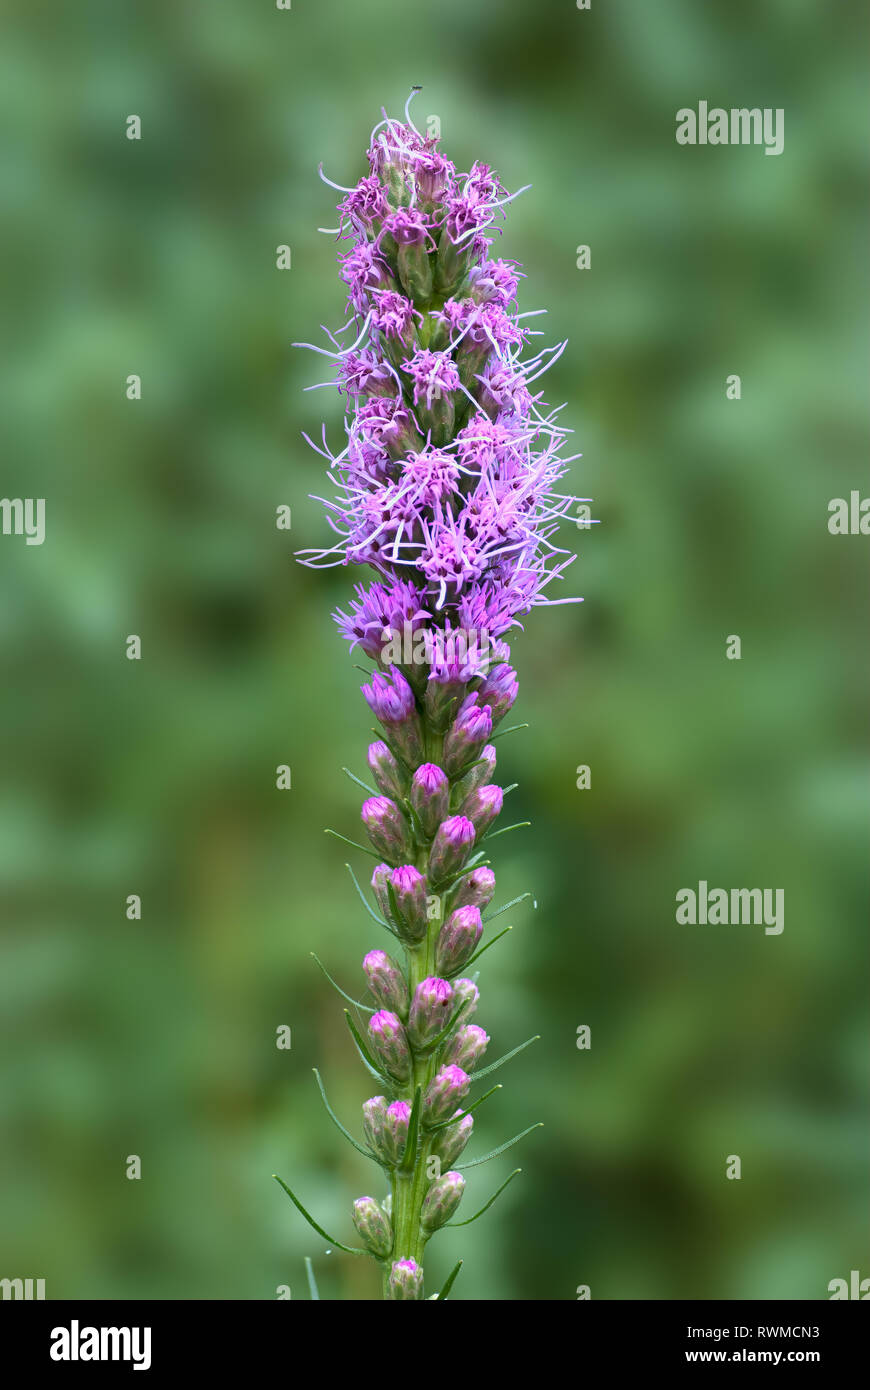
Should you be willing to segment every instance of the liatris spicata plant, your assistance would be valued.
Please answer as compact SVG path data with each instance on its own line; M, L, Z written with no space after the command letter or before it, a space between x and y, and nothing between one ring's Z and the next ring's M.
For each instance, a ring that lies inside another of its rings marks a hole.
M335 544L302 556L309 565L370 565L377 577L334 617L342 635L374 664L362 693L379 726L367 756L372 779L360 815L377 863L371 882L376 911L355 882L369 913L393 937L392 954L374 948L362 961L372 1005L344 998L369 1016L365 1029L346 1011L350 1032L380 1092L363 1104L362 1144L340 1126L316 1074L329 1113L350 1143L380 1168L387 1193L357 1198L351 1214L363 1247L346 1247L325 1233L286 1185L281 1184L318 1233L341 1249L370 1254L381 1265L386 1299L424 1299L423 1256L428 1239L444 1225L468 1224L484 1212L507 1183L474 1216L456 1223L467 1170L502 1152L536 1125L486 1155L458 1163L473 1133L474 1111L498 1086L471 1100L472 1087L535 1039L529 1039L486 1068L479 1067L490 1037L472 1018L480 998L472 967L504 931L480 945L486 923L521 899L489 912L496 884L487 856L505 793L496 783L495 733L516 700L518 685L504 636L536 605L554 602L545 592L572 559L551 540L574 498L555 489L570 460L559 456L566 434L532 385L566 346L528 353L529 315L516 312L519 268L490 254L498 219L511 200L488 165L477 163L464 175L412 124L408 100L403 122L385 116L371 134L368 172L339 202L340 275L348 287L349 320L321 351L337 365L334 383L346 399L345 446L335 455L322 443L334 496L323 500ZM459 1265L437 1294L445 1298Z

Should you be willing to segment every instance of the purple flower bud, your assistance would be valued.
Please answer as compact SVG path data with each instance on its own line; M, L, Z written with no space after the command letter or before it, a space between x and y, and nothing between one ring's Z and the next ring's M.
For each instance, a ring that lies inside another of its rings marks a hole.
M460 775L467 765L479 756L492 730L491 712L488 705L480 706L473 704L462 709L444 739L443 758L444 766L451 778Z
M413 944L421 940L426 935L427 925L427 904L426 881L422 874L412 865L403 865L394 870L391 877L391 883L399 916L395 926L404 940Z
M492 869L486 866L479 866L470 873L462 877L457 883L452 901L453 909L465 906L475 906L481 909L485 908L493 899L496 880Z
M404 976L400 968L394 960L382 950L372 950L363 959L363 968L371 993L379 1005L396 1013L401 1017L406 1017L408 1006L408 987Z
M472 980L465 978L453 981L454 999L454 1006L455 1010L462 1003L463 1007L458 1016L457 1025L459 1027L468 1022L476 1011L479 998L479 990Z
M495 773L496 763L496 752L492 744L487 744L481 751L475 763L459 784L460 799L465 799L476 789L491 782Z
M481 837L499 815L503 804L503 791L497 784L487 784L470 793L462 804L461 813L474 824L477 837Z
M493 726L497 725L514 704L518 693L518 684L516 674L513 668L506 664L499 664L492 669L477 692L480 705L488 704L490 706Z
M429 838L433 837L441 821L447 816L449 801L449 781L443 770L434 764L426 763L419 766L413 776L410 792L410 802L420 820L425 835Z
M380 1156L391 1166L397 1165L403 1156L407 1139L411 1109L410 1105L403 1101L395 1101L387 1108L382 1129Z
M382 724L389 730L392 741L399 754L408 765L416 767L422 760L423 750L422 738L414 693L408 681L396 667L391 667L389 677L375 671L370 684L361 687L362 693L373 712Z
M470 1085L470 1077L457 1065L447 1065L439 1070L426 1090L423 1101L423 1120L425 1125L433 1125L446 1119L453 1111L466 1094Z
M368 764L377 785L383 794L397 801L404 797L407 785L406 775L388 747L383 741L377 741L368 746Z
M466 905L454 910L441 927L436 944L436 968L441 975L450 977L458 972L473 954L482 934L482 924L480 911L476 906Z
M458 704L467 686L469 675L459 662L449 663L437 663L437 652L432 652L432 667L428 676L423 701L426 716L432 728L439 732L443 732L455 716Z
M441 1060L446 1064L455 1064L470 1074L484 1054L490 1040L484 1029L476 1025L465 1025L452 1034L445 1045Z
M425 979L417 985L411 1002L408 1021L408 1034L415 1051L424 1051L446 1027L450 1017L453 991L447 980L433 976Z
M393 1263L389 1279L388 1289L390 1300L402 1301L423 1300L423 1270L413 1259L403 1259Z
M383 795L366 799L361 808L361 818L371 841L376 850L388 861L397 864L408 855L408 827L396 803Z
M459 1206L465 1187L465 1180L459 1172L450 1171L435 1180L428 1190L421 1209L421 1225L424 1232L431 1233L443 1226L450 1218Z
M390 921L390 906L387 885L391 881L392 869L388 864L379 864L375 869L372 876L371 885L375 898L385 919Z
M459 815L448 818L440 824L434 838L429 857L429 873L433 883L442 882L460 869L470 853L475 840L475 830L473 824L465 817Z
M388 1010L380 1010L369 1019L368 1025L369 1037L375 1058L389 1075L401 1082L407 1081L411 1073L411 1058L405 1031L400 1020L396 1014Z
M393 1242L393 1235L390 1222L381 1207L373 1197L365 1196L355 1200L353 1204L352 1217L355 1226L366 1247L378 1258L385 1258L391 1253Z
M452 1123L437 1131L433 1137L430 1147L430 1154L439 1158L442 1168L448 1168L460 1157L471 1137L473 1130L473 1116L458 1109L456 1113L456 1124Z
M379 1154L381 1150L382 1136L387 1110L387 1103L384 1096L376 1096L366 1101L363 1105L363 1133L369 1147L375 1154Z

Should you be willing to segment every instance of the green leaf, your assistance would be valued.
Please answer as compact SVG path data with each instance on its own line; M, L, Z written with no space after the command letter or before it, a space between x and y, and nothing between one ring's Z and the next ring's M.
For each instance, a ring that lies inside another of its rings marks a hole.
M525 892L501 907L489 913L481 919L484 925L531 896L530 892Z
M318 1070L314 1067L313 1071L327 1112L338 1129L353 1147L365 1157L370 1159L381 1166L376 1156L355 1140L338 1119L331 1107L327 1097L323 1083Z
M399 1167L400 1171L409 1171L413 1169L416 1158L417 1142L420 1124L420 1116L422 1104L422 1086L417 1086L415 1093L409 1123L405 1147Z
M497 734L491 735L491 742L512 732L530 727L529 723L523 723L501 730Z
M462 1266L463 1261L459 1260L449 1275L435 1301L444 1301L449 1293Z
M508 926L494 936L470 957L463 967L463 970L467 970L469 966L479 959L480 956L504 936L513 930L513 926Z
M273 1178L277 1181L312 1228L331 1245L348 1253L357 1254L368 1254L366 1250L359 1248L349 1247L336 1240L323 1229L307 1211L292 1191L277 1174L272 1174Z
M524 828L531 825L531 821L526 821L513 824L495 831L490 831L483 837L486 841L507 833L517 828Z
M501 1085L497 1084L471 1105L464 1107L462 1116L454 1116L446 1120L427 1127L430 1132L435 1132L445 1128L451 1124L456 1123L466 1115L470 1113L478 1107L487 1099L498 1090L502 1089Z
M304 1260L306 1271L307 1280L311 1298L314 1301L320 1301L320 1297L313 1270L313 1265L310 1257L305 1256Z
M534 1042L540 1039L540 1035L534 1035L508 1053L504 1055L488 1066L480 1071L474 1073L473 1078L475 1080L479 1079L495 1071Z
M369 793L374 797L382 794L373 788L367 783L361 780L346 767L342 767L342 771L357 785Z
M350 874L354 883L357 892L367 912L377 924L386 929L395 936L396 932L392 926L377 915L373 910L369 904L350 864L346 862L346 867Z
M379 862L379 857L372 849L362 845L331 829L327 828L324 832L363 852L374 858Z
M344 1014L351 1034L363 1061L370 1073L381 1083L395 1091L395 1082L386 1077L378 1068L376 1063L361 1036L349 1012L345 1009Z
M468 1162L456 1165L458 1171L480 1165L501 1154L518 1142L527 1135L537 1128L543 1126L543 1122L537 1122L500 1146L491 1151L484 1156L470 1160Z
M316 954L312 951L310 953L327 979L340 996L350 1003L362 1010L369 1013L374 1013L375 1009L360 1002L348 995L338 986Z
M515 1176L521 1173L522 1169L515 1169L493 1195L475 1215L463 1221L446 1223L445 1229L452 1227L458 1227L470 1224L481 1216L489 1209Z

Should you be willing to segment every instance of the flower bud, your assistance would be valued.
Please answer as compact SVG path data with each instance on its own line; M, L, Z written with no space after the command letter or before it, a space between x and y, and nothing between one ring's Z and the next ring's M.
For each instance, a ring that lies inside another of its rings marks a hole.
M466 689L469 675L458 663L437 662L437 648L432 653L433 664L428 676L423 701L426 716L432 728L439 732L444 732L454 717L458 705Z
M368 765L380 791L386 796L398 801L404 797L406 789L406 775L388 747L382 740L368 745Z
M449 800L449 781L443 770L431 763L426 763L418 767L412 779L409 800L420 821L425 835L431 839L434 835L440 823L448 814Z
M501 788L495 784L487 784L470 793L462 804L461 812L474 826L478 840L484 834L501 812L503 803L503 793Z
M355 1200L353 1204L352 1217L355 1226L366 1247L378 1258L385 1258L391 1253L393 1242L393 1235L390 1222L380 1205L371 1197L365 1196Z
M392 667L388 676L375 672L372 677L371 684L362 686L361 690L372 711L389 732L391 739L399 754L409 766L416 767L423 759L423 747L420 723L413 690L398 668Z
M439 1123L449 1116L464 1097L470 1087L470 1077L457 1065L448 1065L440 1069L426 1090L423 1101L423 1123L428 1126Z
M515 670L507 664L498 664L492 668L477 693L481 705L487 704L490 706L493 726L497 725L513 705L518 693L518 684Z
M387 890L387 884L391 881L392 870L390 866L382 863L375 868L372 875L371 886L376 900L384 918L389 922L391 917L389 897Z
M479 909L475 906L467 905L454 910L443 924L438 935L436 946L436 968L441 975L450 977L458 972L473 954L482 934L482 923Z
M459 1172L450 1171L435 1180L430 1187L423 1202L421 1213L421 1225L424 1232L429 1233L433 1232L445 1224L458 1208L465 1188L465 1180Z
M382 1135L387 1113L387 1103L384 1096L376 1096L366 1101L363 1105L363 1134L370 1148L376 1155L381 1153Z
M479 787L491 782L495 773L496 763L496 751L492 744L487 744L482 749L475 764L461 780L458 785L461 800L466 798Z
M461 1026L447 1041L441 1059L443 1063L457 1065L465 1071L471 1073L484 1054L490 1040L484 1029L475 1024Z
M380 1155L387 1164L395 1166L400 1162L404 1154L408 1133L411 1110L410 1105L404 1101L395 1101L387 1107L381 1134Z
M472 1135L474 1121L473 1116L458 1109L456 1113L456 1123L452 1123L437 1131L431 1140L430 1155L438 1157L442 1168L448 1168L460 1157Z
M479 756L492 730L491 707L464 702L456 719L444 738L443 759L445 769L451 777L457 776L473 761Z
M376 850L388 861L398 863L408 855L408 827L396 803L384 796L368 798L363 804L361 810L361 818L371 841Z
M408 987L404 976L398 964L382 950L372 950L363 959L363 968L371 993L379 1005L396 1013L401 1017L406 1017L408 1006Z
M479 998L479 990L472 980L465 978L453 981L454 999L454 1009L458 1009L460 1002L463 1006L458 1016L457 1026L461 1026L469 1021L476 1011Z
M423 1270L413 1259L403 1259L393 1263L389 1279L388 1288L390 1299L400 1301L423 1300Z
M495 875L488 866L479 866L459 880L455 888L452 903L454 909L468 905L484 909L492 900L495 890Z
M394 870L391 877L391 884L399 916L395 926L404 940L412 944L421 940L427 933L427 904L426 881L422 874L412 865L402 865Z
M408 1021L408 1035L415 1050L422 1051L435 1040L447 1025L450 1018L453 991L447 980L436 977L428 977L417 985L411 1002Z
M448 818L439 825L432 844L429 860L429 874L433 883L441 882L460 869L467 858L474 844L475 832L473 824L466 818L460 815Z
M404 1082L409 1079L411 1072L411 1059L407 1040L403 1026L396 1014L388 1010L380 1010L371 1017L368 1023L369 1038L376 1059L387 1072L398 1081Z

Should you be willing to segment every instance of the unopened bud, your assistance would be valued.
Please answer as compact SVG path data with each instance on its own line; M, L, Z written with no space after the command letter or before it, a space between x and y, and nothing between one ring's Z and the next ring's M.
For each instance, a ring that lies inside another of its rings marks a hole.
M450 1171L435 1180L428 1190L421 1209L421 1225L424 1232L431 1233L445 1224L455 1212L461 1200L465 1186L465 1180L459 1172Z
M386 1258L392 1250L393 1236L390 1222L383 1209L373 1197L365 1196L354 1200L352 1212L352 1219L359 1234L367 1248L378 1258Z
M435 1040L449 1022L453 991L447 980L436 977L428 977L417 985L410 1006L408 1022L408 1034L412 1045L416 1051L422 1051Z

